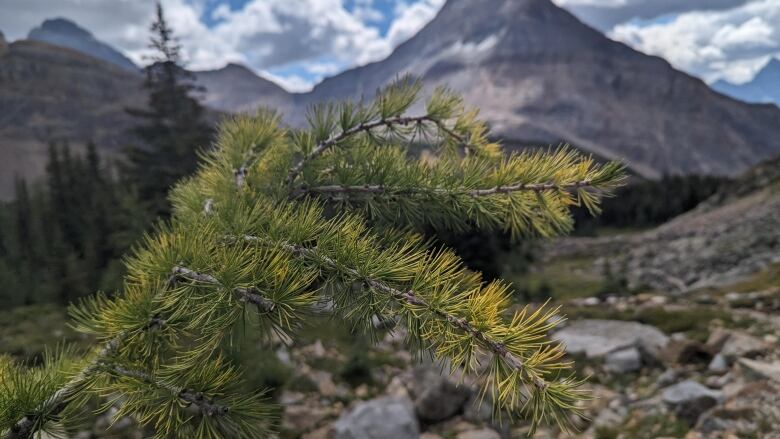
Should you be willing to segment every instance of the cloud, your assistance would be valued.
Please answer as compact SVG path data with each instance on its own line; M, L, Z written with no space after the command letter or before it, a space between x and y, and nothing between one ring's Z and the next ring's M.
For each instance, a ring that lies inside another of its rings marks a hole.
M568 9L584 22L604 32L608 32L615 26L634 19L646 20L670 14L684 13L692 11L729 9L743 5L751 0L552 0L557 4Z
M733 82L743 82L749 80L770 57L780 54L780 0L758 0L729 9L717 11L694 11L680 14L670 21L644 25L640 23L627 23L616 26L610 33L610 37L628 44L646 53L662 56L676 67L711 81L723 78Z
M399 3L395 9L395 19L390 26L386 38L390 46L394 47L410 38L414 35L432 19L444 4L447 0L422 0L411 4L404 2Z

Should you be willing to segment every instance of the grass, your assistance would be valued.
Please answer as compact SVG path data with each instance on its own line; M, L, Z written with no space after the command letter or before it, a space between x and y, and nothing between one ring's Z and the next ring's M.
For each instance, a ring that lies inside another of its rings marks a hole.
M780 287L780 263L771 266L766 270L754 274L734 284L721 288L721 290L728 292L734 292L745 293L763 290L774 287Z
M62 307L54 304L45 304L20 307L7 311L0 312L0 351L13 356L21 360L35 363L41 360L44 350L54 348L57 344L72 343L81 348L87 348L92 346L92 340L88 337L76 332L67 325L68 321L67 311Z
M523 275L508 275L507 279L512 281L517 291L528 299L543 300L549 297L555 299L563 299L594 296L602 292L606 283L605 277L594 268L592 258L574 258L553 261Z

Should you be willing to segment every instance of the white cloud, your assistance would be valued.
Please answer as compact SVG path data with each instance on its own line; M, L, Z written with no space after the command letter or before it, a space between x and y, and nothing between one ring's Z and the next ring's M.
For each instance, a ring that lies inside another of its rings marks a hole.
M421 0L410 4L404 1L400 2L395 9L395 18L388 30L387 35L387 41L393 47L405 41L414 35L432 19L444 4L447 0Z
M679 14L674 20L642 26L635 23L628 23L616 26L610 34L612 38L626 43L646 53L662 56L676 67L702 77L708 81L724 78L733 82L743 82L750 79L769 57L780 54L780 0L758 0L734 8L717 11L698 11Z
M693 11L730 9L744 4L752 0L552 0L557 4L570 10L582 20L588 24L605 32L609 31L615 26L636 19L645 20L667 15Z

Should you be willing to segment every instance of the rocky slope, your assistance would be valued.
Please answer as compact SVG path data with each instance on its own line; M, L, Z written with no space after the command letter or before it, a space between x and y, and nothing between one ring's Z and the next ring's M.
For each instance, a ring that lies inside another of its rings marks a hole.
M738 179L734 183L693 210L657 228L636 234L594 238L566 238L550 244L545 256L547 260L576 257L592 260L592 271L604 271L604 266L623 275L631 288L648 287L661 290L682 293L701 288L731 283L780 262L780 158L759 165Z
M664 173L701 173L733 175L744 171L751 165L780 153L780 110L772 106L750 105L736 101L714 92L703 82L674 69L662 59L642 54L603 36L548 0L450 0L435 18L415 36L401 45L385 60L354 69L325 80L303 99L310 101L374 94L375 89L400 74L409 73L422 77L426 86L447 85L464 94L468 103L480 107L496 133L509 141L547 143L568 142L603 157L626 160L633 169L645 176L656 177Z

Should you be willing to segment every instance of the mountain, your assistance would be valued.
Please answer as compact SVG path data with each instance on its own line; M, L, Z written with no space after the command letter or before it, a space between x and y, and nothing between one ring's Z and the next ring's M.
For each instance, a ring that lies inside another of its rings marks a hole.
M756 75L751 81L743 84L734 84L724 80L720 80L711 85L713 89L727 95L747 102L768 103L773 103L780 106L780 61L776 58L772 58Z
M138 73L138 68L132 61L110 46L95 39L91 33L69 20L63 18L47 19L38 27L31 30L28 36L28 40L45 42L55 45L72 49L116 65L125 70Z
M511 144L553 144L567 142L604 158L625 160L636 172L649 178L667 173L738 174L759 161L780 153L780 110L773 106L742 103L712 91L704 82L674 69L664 59L640 53L619 42L612 41L548 0L449 0L433 20L416 35L401 45L386 59L350 70L325 80L300 100L308 102L373 94L377 88L403 73L411 73L422 77L426 90L438 85L446 85L464 94L467 103L479 106L495 132ZM293 119L301 121L300 112Z
M116 152L128 139L128 130L134 121L125 111L125 107L143 107L146 103L145 93L141 93L143 76L73 50L38 41L22 40L6 45L0 42L0 147L0 200L12 196L15 176L23 176L29 180L42 175L47 161L47 145L50 140L68 141L76 151L91 140L106 154Z
M195 76L197 85L206 89L200 101L205 105L217 110L229 112L244 111L250 111L260 107L271 107L288 114L293 111L294 96L276 84L266 79L260 77L246 67L232 63L223 68L215 70L193 72Z

